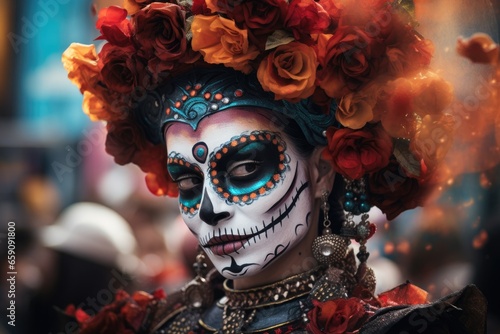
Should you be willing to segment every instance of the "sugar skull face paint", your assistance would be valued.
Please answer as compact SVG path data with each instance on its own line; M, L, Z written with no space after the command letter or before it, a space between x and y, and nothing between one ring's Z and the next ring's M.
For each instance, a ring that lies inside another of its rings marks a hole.
M314 203L308 178L309 173L307 161L294 150L292 142L261 113L239 109L231 109L210 116L201 121L197 131L182 123L174 123L166 129L166 141L169 154L168 170L179 187L179 202L184 221L195 235L217 269L227 278L234 278L255 275L291 249L302 239L309 229L309 218ZM201 143L208 155L202 160L199 148Z

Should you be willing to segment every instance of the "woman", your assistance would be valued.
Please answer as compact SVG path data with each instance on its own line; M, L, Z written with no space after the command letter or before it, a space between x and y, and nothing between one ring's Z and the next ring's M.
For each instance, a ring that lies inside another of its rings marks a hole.
M375 297L375 276L367 264L366 242L376 230L367 213L372 205L379 207L391 220L402 212L420 205L438 180L437 169L451 143L452 120L444 111L451 100L451 86L428 68L433 46L415 31L410 2L373 0L356 1L300 0L163 2L127 0L124 8L112 7L100 11L97 26L105 43L98 55L94 47L73 44L62 57L70 77L84 95L84 111L94 120L106 120L108 132L106 148L118 164L135 163L145 172L147 185L154 194L177 196L183 220L198 239L201 251L195 264L198 276L177 294L118 294L116 301L92 318L76 310L82 333L104 332L177 333L324 333L359 332L363 333L426 332L484 333L484 297L472 286L433 304L427 303L425 292L408 283ZM205 252L217 271L205 273ZM360 244L357 257L347 248L353 239Z

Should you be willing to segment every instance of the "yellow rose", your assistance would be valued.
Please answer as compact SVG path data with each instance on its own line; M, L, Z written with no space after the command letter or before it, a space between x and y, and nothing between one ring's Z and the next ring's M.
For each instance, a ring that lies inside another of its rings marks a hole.
M312 48L302 43L296 42L292 42L284 45L281 45L271 52L261 63L256 74L264 90L273 92L276 99L286 99L293 102L297 102L301 99L307 98L313 94L315 90L316 70L318 65L316 53Z
M79 88L81 93L88 90L93 90L98 80L99 72L97 61L98 57L94 45L85 45L77 43L72 43L64 52L62 56L62 62L64 67L68 73L68 78Z
M227 67L230 67L248 74L252 69L249 61L255 59L259 54L258 49L254 46L249 44L247 30L237 28L234 21L218 16L210 16L196 15L193 20L191 28L193 34L192 43L192 49L201 53L207 63L216 64L223 64Z
M337 120L344 126L353 129L360 129L368 122L373 121L373 110L377 100L377 90L374 86L368 89L364 89L358 92L351 93L344 95L341 99L335 114Z
M82 108L85 114L88 115L91 120L94 121L102 120L107 121L111 120L110 114L108 113L106 103L100 98L96 95L86 90L83 94Z

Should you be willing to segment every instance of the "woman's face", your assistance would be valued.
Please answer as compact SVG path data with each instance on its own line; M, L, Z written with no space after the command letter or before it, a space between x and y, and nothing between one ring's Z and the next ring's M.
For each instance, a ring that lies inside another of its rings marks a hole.
M235 278L253 275L270 266L273 262L300 242L309 229L313 204L307 161L298 154L292 143L262 111L251 111L236 108L211 115L201 121L197 130L193 130L188 124L174 123L168 127L165 134L168 153L168 170L180 189L179 203L182 216L189 229L196 235L201 245L219 272L227 278Z

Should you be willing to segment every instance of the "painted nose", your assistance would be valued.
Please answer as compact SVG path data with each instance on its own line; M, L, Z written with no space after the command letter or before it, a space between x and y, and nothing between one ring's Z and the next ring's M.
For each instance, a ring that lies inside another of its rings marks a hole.
M211 200L205 188L203 199L200 210L200 219L206 223L212 226L217 226L218 222L229 217L230 213L226 211L218 212L219 213L214 212L214 208Z

